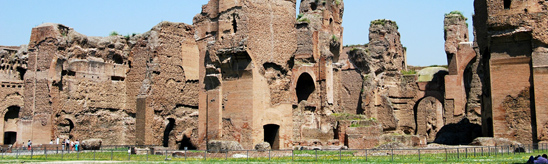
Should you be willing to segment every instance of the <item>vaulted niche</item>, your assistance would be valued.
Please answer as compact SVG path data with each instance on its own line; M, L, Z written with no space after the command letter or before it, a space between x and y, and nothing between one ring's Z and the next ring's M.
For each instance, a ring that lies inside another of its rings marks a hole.
M252 78L252 60L249 55L245 52L241 52L239 53L235 53L223 54L219 55L219 56L221 63L221 71L223 79L224 80L234 80L246 78Z
M308 100L309 96L314 92L315 88L315 86L313 78L307 73L302 73L298 79L297 81L296 90L295 88L298 99L298 102L300 102L304 100Z
M280 126L275 124L268 124L263 126L264 132L264 142L268 142L271 146L271 149L276 150L280 149L279 148L279 130Z

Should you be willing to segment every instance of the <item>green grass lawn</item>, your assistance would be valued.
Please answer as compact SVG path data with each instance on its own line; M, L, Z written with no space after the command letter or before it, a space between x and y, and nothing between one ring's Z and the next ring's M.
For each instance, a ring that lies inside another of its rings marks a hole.
M485 154L482 157L478 152L475 157L471 152L467 157L465 154L448 153L446 157L446 153L430 154L421 154L420 157L416 154L410 155L381 155L355 156L356 151L309 151L294 151L292 157L290 150L288 154L268 157L268 152L260 152L263 154L254 154L258 156L266 155L259 158L252 157L248 158L232 158L232 154L228 155L223 153L215 154L209 154L205 161L203 156L197 157L174 157L169 154L166 159L165 155L134 155L129 156L126 152L88 152L64 154L55 154L41 155L33 155L32 158L28 155L17 156L2 156L0 163L44 162L49 161L119 161L123 163L141 163L145 162L154 163L183 163L187 162L198 163L219 163L223 162L236 163L256 162L265 163L306 163L310 162L319 163L353 163L357 162L364 163L525 163L531 155L539 155L546 152L525 153L515 154ZM200 150L193 153L200 153Z

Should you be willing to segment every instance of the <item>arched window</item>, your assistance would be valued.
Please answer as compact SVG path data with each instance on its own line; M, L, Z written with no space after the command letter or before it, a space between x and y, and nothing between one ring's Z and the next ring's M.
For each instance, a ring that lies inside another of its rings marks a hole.
M298 79L297 82L296 89L296 93L298 98L298 102L300 102L304 100L308 100L309 96L314 92L315 88L314 80L312 78L309 73L302 73Z

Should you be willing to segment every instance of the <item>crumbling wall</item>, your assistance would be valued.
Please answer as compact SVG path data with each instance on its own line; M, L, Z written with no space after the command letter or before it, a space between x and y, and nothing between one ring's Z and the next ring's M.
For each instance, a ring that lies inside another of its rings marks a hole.
M191 76L186 76L196 74L197 68L186 69L184 63L189 61L196 61L198 57L198 48L194 38L194 27L183 23L161 22L148 32L138 35L131 39L136 45L131 49L130 60L132 64L131 69L128 75L129 86L132 91L127 95L132 98L132 102L138 99L144 99L146 102L144 109L151 112L137 113L138 114L149 114L144 128L137 131L146 133L144 143L146 145L169 145L170 148L180 148L181 143L184 138L191 139L191 147L195 147L194 143L197 135L198 95L198 81ZM136 106L139 104L131 104Z
M295 2L279 0L273 1L254 1L242 0L234 1L212 0L202 8L202 12L194 17L194 22L200 55L200 60L205 64L200 66L200 83L201 87L199 108L201 113L208 113L204 115L200 115L199 134L200 149L205 148L206 142L219 139L234 140L240 143L245 148L253 148L255 144L261 143L268 138L264 130L266 125L278 125L279 148L288 148L291 144L291 111L292 93L290 88L291 76L290 69L292 56L296 49L295 25ZM249 113L244 116L240 113ZM232 134L227 132L236 132Z
M417 86L414 82L414 76L404 77L401 71L406 69L405 56L405 51L400 41L400 36L397 25L394 21L381 19L372 21L371 23L369 39L370 41L366 48L353 48L349 53L349 57L354 64L360 70L364 80L361 98L361 102L363 113L370 117L377 118L382 124L384 131L391 131L397 130L409 134L415 131L415 123L414 119L406 116L414 115L413 107L417 99L416 96Z
M340 54L342 50L342 16L344 9L344 4L342 0L338 1L332 0L324 1L302 0L298 15L296 19L297 41L297 49L294 53L294 59L292 59L292 85L292 92L295 94L292 101L293 105L293 115L294 145L307 146L327 146L335 140L334 129L337 123L329 115L334 112L342 112L340 106L344 100L339 94L342 86L340 82L341 78L341 70L339 62ZM348 111L356 110L357 103L353 108Z
M543 127L546 123L547 112L540 110L547 106L544 85L544 81L546 65L546 50L548 38L545 32L546 24L538 23L547 19L546 12L547 4L543 1L510 1L476 0L474 4L476 13L474 23L478 47L476 51L480 53L485 71L484 75L483 92L484 93L482 119L485 124L483 130L485 135L496 137L507 137L511 140L530 142L538 142L545 131ZM512 114L505 110L506 97L517 97L526 89L532 89L528 98L531 104L527 108L531 111L530 115L522 116L531 118L529 123L525 120L520 128L531 127L531 131L524 132L532 138L511 137L510 133L514 131L510 123L503 119Z
M161 145L166 135L160 132L165 130L168 125L163 122L172 117L176 122L172 133L167 133L170 147L176 148L196 134L197 108L198 98L197 89L198 85L196 77L186 78L184 67L193 67L182 63L186 58L190 61L198 59L197 46L194 39L194 31L192 26L179 23L162 22L145 34L126 36L90 37L83 35L68 27L60 24L47 23L33 28L28 50L23 49L16 53L5 53L9 56L2 56L2 61L6 61L5 67L14 70L2 76L11 81L9 86L21 90L19 94L15 91L6 101L16 100L12 97L18 94L25 103L20 105L20 110L17 134L19 141L30 139L37 143L49 143L49 140L57 137L75 139L101 138L103 142L112 145L122 145L135 144L136 133L141 127L136 127L137 103L139 93L148 98L145 104L152 113L147 122L149 132L159 132L149 136L154 140L149 140L148 145ZM197 76L197 69L188 69L189 76ZM19 80L22 85L15 85ZM10 105L2 102L1 106Z
M0 122L0 138L4 138L0 143L5 145L12 144L18 145L15 141L19 138L23 138L20 136L4 136L6 132L18 132L19 128L18 124L22 121L19 113L24 106L24 86L23 79L27 69L27 56L28 51L26 44L21 46L0 46L0 98L2 103L0 103L0 118L4 118L4 120ZM4 141L8 141L5 144Z
M340 83L339 97L347 99L340 101L341 111L343 112L360 115L377 120L377 124L381 129L381 133L370 136L368 133L366 137L376 144L363 145L359 143L360 147L369 148L381 145L385 142L399 142L398 137L394 138L389 137L381 140L380 136L383 134L389 135L398 134L415 134L417 127L415 117L408 117L416 114L415 104L425 95L425 91L421 91L417 82L416 75L403 75L403 72L407 70L407 66L405 58L405 50L400 41L400 36L397 24L392 20L379 19L371 22L369 39L369 43L365 45L354 45L345 47L338 63L342 79ZM360 137L355 134L349 135L354 139L346 138L341 139L341 135L347 134L346 129L351 125L342 125L339 120L339 125L337 131L340 141L350 146L350 142L361 141ZM414 136L420 138L411 144L404 145L413 146L421 145L425 143L424 136Z
M457 11L453 11L445 15L444 24L445 48L447 56L449 74L445 78L445 116L446 120L445 124L455 123L466 117L466 118L471 119L473 123L481 124L480 119L481 112L478 108L472 109L467 109L467 100L470 94L467 94L467 91L470 91L472 74L471 70L470 61L474 59L476 53L473 49L473 43L468 42L468 25L466 22L467 18ZM473 99L477 98L477 93L473 93L469 99ZM466 71L467 76L464 75Z

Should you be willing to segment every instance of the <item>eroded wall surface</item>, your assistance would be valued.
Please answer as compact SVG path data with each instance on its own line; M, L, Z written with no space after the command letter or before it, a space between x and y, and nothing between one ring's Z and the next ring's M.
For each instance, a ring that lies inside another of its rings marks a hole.
M6 94L2 105L3 117L7 112L13 120L6 121L7 128L3 132L16 132L19 143L30 139L37 144L46 143L55 138L79 140L98 138L103 140L103 144L114 145L128 145L136 144L136 129L147 131L148 140L137 144L160 145L165 141L169 147L177 147L183 144L184 137L191 138L196 135L197 107L197 81L195 77L185 78L185 72L192 76L198 75L196 70L184 71L183 60L197 61L198 57L198 48L193 37L194 31L192 26L179 23L162 22L147 33L129 36L90 37L83 35L68 27L60 24L46 23L32 29L31 38L28 47L15 52L14 48L2 48L2 59L5 71L2 75L2 85L9 88L1 91ZM147 102L143 104L149 112L144 124L136 125L136 116L137 100L139 95L146 98ZM19 107L20 112L12 117L9 112L14 107ZM172 130L167 131L169 124L168 119L173 119Z
M289 91L290 83L290 60L296 48L295 29L295 2L279 0L269 1L256 1L240 0L236 1L212 0L203 7L201 13L194 17L194 21L201 59L205 64L200 66L200 84L202 84L200 95L200 116L199 132L200 148L205 149L207 142L214 140L237 141L246 149L251 149L257 144L268 141L265 130L269 125L276 126L275 140L269 141L273 148L289 148L292 144L291 96Z
M485 124L483 130L485 135L497 137L504 137L524 143L536 142L546 140L546 113L544 109L546 105L544 73L547 65L546 58L546 44L548 40L545 32L546 24L540 22L546 20L547 4L543 1L506 0L502 1L488 0L475 0L475 8L477 15L474 22L479 50L485 63L484 67L488 84L483 86L485 94L484 110L482 114L482 119Z

